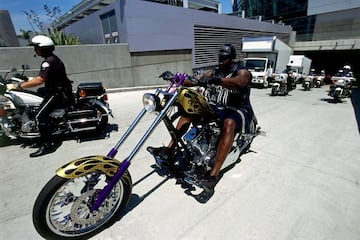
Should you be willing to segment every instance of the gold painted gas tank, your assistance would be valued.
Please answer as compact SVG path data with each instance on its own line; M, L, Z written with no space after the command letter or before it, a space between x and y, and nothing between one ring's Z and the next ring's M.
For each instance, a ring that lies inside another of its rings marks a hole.
M181 105L181 106L185 112L187 114L191 116L204 116L213 115L213 112L209 104L206 100L204 96L202 94L195 90L187 88L183 88L180 92L177 99L177 103Z

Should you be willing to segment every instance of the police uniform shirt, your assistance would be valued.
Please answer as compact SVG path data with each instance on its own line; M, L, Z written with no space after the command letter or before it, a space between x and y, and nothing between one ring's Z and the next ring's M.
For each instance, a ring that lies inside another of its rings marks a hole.
M65 67L63 62L55 55L51 55L47 57L46 57L42 63L41 64L39 75L40 76L45 79L45 87L50 91L55 91L57 87L67 87L71 85L70 81L67 77Z

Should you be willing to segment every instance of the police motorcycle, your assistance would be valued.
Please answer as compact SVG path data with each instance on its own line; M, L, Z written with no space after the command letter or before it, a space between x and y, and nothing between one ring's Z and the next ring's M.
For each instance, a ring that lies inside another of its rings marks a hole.
M339 102L343 98L349 97L351 93L351 89L352 85L356 80L354 77L352 72L350 66L346 65L335 74L335 76L331 77L332 85L330 85L328 96L332 97L335 102Z
M36 139L40 136L36 116L41 103L43 100L43 96L36 92L22 89L7 89L7 84L18 84L28 80L24 74L25 70L29 69L29 65L22 65L23 69L22 73L17 73L17 69L13 69L5 74L5 76L0 78L0 135L5 135L11 139L15 139L32 140ZM87 132L99 132L105 129L108 123L108 116L112 114L109 107L107 93L101 82L93 82L89 83L80 83L77 88L77 91L73 93L73 104L69 107L59 108L50 113L51 123L55 126L52 135L57 136L65 134L77 134ZM13 77L7 78L8 74L12 72L16 72Z
M308 91L312 88L314 87L314 82L315 74L314 72L310 72L308 76L306 76L302 84L303 88L304 91Z
M165 89L156 89L154 93L145 93L142 100L144 107L118 141L106 155L97 155L82 157L74 160L57 169L54 177L46 184L37 197L33 210L33 222L36 229L41 236L47 239L88 239L104 229L118 219L120 213L126 205L131 195L132 187L132 180L129 170L130 164L136 154L158 125L163 122L175 143L172 160L166 165L156 160L157 169L164 171L167 178L175 178L190 187L196 188L206 195L211 191L202 185L201 181L214 163L216 146L220 133L220 127L211 107L202 94L196 88L183 86L185 79L195 80L184 73L175 73L165 72L159 76L170 83ZM222 169L232 166L238 161L240 156L249 149L254 137L258 134L259 130L254 116L247 131L238 132L234 139L232 148L227 157ZM154 113L156 117L147 129L126 158L120 161L115 158L119 149L146 113ZM194 120L184 136L176 129L175 122L182 115L189 116Z
M291 91L295 89L296 89L296 84L294 79L292 76L292 72L287 70L284 70L282 73L273 75L274 83L272 84L271 91L270 95L273 96L282 95L280 96L285 96Z
M319 88L324 85L324 80L323 80L325 77L325 71L323 70L321 70L320 74L316 74L315 72L312 72L313 68L310 73L310 75L311 75L315 76L313 78L313 85L315 88Z

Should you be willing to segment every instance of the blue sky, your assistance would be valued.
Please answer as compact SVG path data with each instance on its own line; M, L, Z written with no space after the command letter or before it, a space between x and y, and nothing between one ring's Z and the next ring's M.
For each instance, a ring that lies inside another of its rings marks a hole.
M11 18L14 25L15 30L18 34L20 29L28 30L32 30L31 26L28 21L24 12L23 11L30 12L30 10L34 10L38 14L40 18L43 23L47 23L51 22L45 15L44 4L46 4L51 8L56 6L60 6L61 13L64 13L69 10L74 6L81 2L81 0L46 0L48 1L42 0L0 0L0 10L8 10ZM222 3L223 13L230 13L232 8L231 7L231 0L217 0Z

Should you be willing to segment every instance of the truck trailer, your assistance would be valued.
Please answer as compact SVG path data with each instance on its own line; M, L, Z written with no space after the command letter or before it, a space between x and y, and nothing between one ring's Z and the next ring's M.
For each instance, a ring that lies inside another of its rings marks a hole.
M307 57L304 55L292 55L289 57L289 61L287 65L287 69L291 71L292 71L293 77L295 80L295 82L300 83L309 75L311 66L312 60Z
M242 65L246 68L251 72L253 76L252 81L252 85L256 85L262 87L268 87L274 81L273 74L276 73L281 73L285 69L287 64L288 64L289 58L292 53L292 49L286 44L279 39L275 37L247 37L242 39L242 52L246 54L246 57L242 61Z

